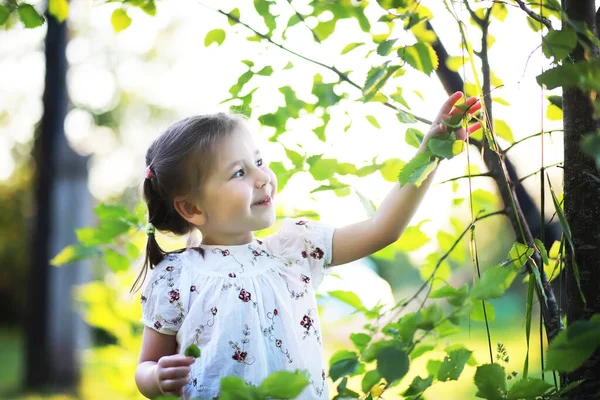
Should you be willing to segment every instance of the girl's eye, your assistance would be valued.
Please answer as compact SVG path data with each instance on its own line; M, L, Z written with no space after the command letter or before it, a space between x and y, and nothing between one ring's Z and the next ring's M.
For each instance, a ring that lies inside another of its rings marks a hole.
M259 167L263 166L263 159L260 159L256 161L256 165Z
M234 173L233 178L237 178L242 177L245 175L245 171L242 169L238 170L238 171Z

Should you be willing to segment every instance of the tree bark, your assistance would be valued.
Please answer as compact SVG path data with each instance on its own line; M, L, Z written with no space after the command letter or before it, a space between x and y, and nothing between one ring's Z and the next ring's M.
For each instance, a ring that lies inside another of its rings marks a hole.
M583 137L599 128L598 121L594 119L594 110L589 93L578 89L568 89L563 91L564 153L564 209L571 232L575 251L575 261L579 271L582 292L585 297L585 304L581 297L573 266L571 249L567 245L567 256L565 261L566 275L566 314L568 323L578 320L588 320L594 313L600 313L600 243L600 186L597 180L599 175L593 158L583 154L580 143ZM600 392L600 350L597 350L578 370L561 376L564 385L584 378L585 382L577 388L568 396L573 399L591 398ZM584 21L592 31L596 33L596 12L594 0L566 0L563 4L564 10L569 19L575 21ZM579 45L571 55L573 63L587 59L583 49ZM594 49L592 55L597 57L598 49Z

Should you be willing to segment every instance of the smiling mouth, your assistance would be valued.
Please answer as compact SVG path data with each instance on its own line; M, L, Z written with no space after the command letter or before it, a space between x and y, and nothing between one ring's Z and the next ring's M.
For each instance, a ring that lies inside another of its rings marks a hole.
M270 196L268 196L253 204L254 205L260 206L263 205L270 205L272 200Z

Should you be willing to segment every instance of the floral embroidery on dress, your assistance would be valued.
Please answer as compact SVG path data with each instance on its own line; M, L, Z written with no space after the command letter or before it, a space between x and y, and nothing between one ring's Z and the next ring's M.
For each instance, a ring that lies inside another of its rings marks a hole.
M249 342L249 336L250 334L249 327L246 323L242 332L244 337L241 341L241 348L237 342L229 341L230 346L233 348L234 352L232 359L236 361L241 364L252 365L255 361L255 357L248 357L247 351L245 350L246 346Z
M198 383L197 378L192 378L194 379L191 379L192 386L196 389L197 392L203 392L205 389L204 385L198 385Z
M319 332L314 325L314 319L310 316L314 309L309 309L300 322L300 325L305 329L303 333L303 339L305 339L312 334L314 334L316 338L318 343L321 344L321 341Z
M212 307L210 311L211 315L205 324L203 324L196 328L193 343L197 345L200 345L200 336L204 330L208 327L214 327L215 317L218 311L216 307Z
M316 384L312 378L310 379L310 383L312 384L315 391L319 397L321 397L324 391L326 380L326 375L325 370L322 370L322 375L321 373L322 380L321 378L321 383L320 387L316 385Z
M170 303L175 305L178 311L178 315L171 319L162 319L162 321L156 320L154 326L157 330L161 329L165 323L176 325L180 323L183 319L185 314L185 310L183 305L180 300L180 295L179 288L175 288L175 278L173 277L174 265L170 265L165 268L167 273L163 274L153 281L151 286L153 289L160 284L161 280L166 280L167 285L170 289L167 293ZM167 256L167 260L172 260L174 256L170 255L171 257ZM146 297L141 298L142 303L147 301Z
M216 248L212 250L213 255L214 254L220 254L224 257L231 257L239 266L241 270L240 273L244 273L244 265L237 260L235 256L233 256L229 250L225 249Z
M263 328L263 333L272 343L273 341L275 345L281 352L281 353L285 355L288 360L288 363L292 363L293 361L288 349L283 347L283 341L275 336L274 333L275 319L279 314L278 310L274 308L273 312L267 312L267 318L271 320L271 325L267 328Z
M304 274L300 274L300 280L303 282L304 286L304 290L302 291L297 291L293 289L290 289L289 282L286 281L286 286L291 298L293 298L297 300L304 297L308 292L308 285L310 281L310 278Z
M233 287L239 292L238 297L242 302L247 303L251 303L256 309L257 305L257 301L252 300L252 296L251 292L248 291L235 283L227 283L222 285L222 291L229 290L232 286Z

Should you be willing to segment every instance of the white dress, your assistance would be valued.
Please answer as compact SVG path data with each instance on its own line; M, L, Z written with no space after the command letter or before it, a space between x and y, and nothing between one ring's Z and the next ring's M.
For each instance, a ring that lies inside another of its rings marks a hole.
M232 375L242 377L248 385L258 385L270 373L280 370L306 370L310 375L310 383L297 399L329 399L322 357L322 340L315 291L325 275L325 268L331 261L333 228L317 222L284 220L281 231L262 240L254 239L250 244L231 246L200 245L205 255L194 249L187 249L181 253L169 255L149 273L141 298L143 324L161 333L177 336L178 352L183 354L186 347L193 343L201 349L201 355L192 366L189 383L185 387L183 399L215 399L219 394L220 378Z

